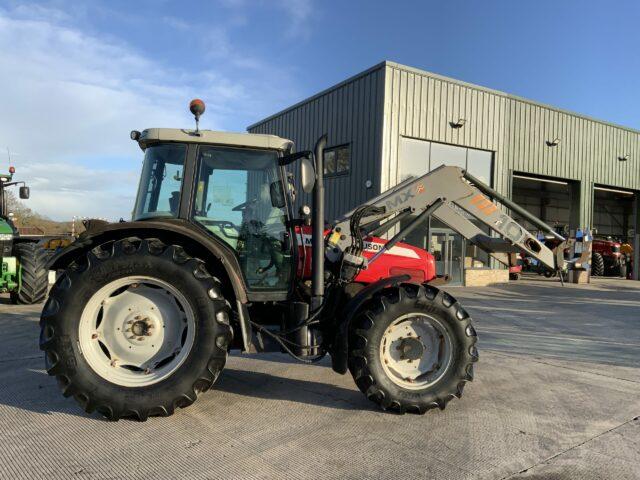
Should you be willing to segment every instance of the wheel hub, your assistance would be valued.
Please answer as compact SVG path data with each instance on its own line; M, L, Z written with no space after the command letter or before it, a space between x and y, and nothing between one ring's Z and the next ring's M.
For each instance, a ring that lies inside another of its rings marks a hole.
M143 342L153 341L154 344L159 338L160 330L164 328L163 322L151 314L136 314L130 319L131 315L127 316L123 325L121 331L126 340L135 345L139 345Z
M150 335L150 331L151 325L147 318L143 321L137 321L132 325L131 330L134 336L145 336Z
M419 389L424 388L438 381L444 374L452 360L452 347L451 337L443 323L437 317L421 313L402 315L391 323L381 338L380 349L380 356L383 368L389 379L398 385L408 389Z
M423 355L425 351L425 348L421 341L417 338L408 337L400 340L400 344L396 347L400 354L400 359L403 360L412 361L420 359Z
M80 346L89 364L100 376L114 383L125 386L141 386L158 382L173 372L183 361L193 345L195 333L194 314L184 296L168 283L155 279L143 277L129 277L112 282L96 292L87 304L81 318L79 329Z

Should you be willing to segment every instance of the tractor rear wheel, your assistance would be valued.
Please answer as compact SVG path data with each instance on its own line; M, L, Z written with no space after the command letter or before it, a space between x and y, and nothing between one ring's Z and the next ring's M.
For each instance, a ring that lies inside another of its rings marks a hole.
M18 266L20 270L20 286L18 290L11 293L11 301L15 304L24 304L29 305L43 302L46 297L48 286L48 272L46 265L49 258L49 252L41 247L36 243L30 242L22 242L14 245L13 252L18 261Z
M170 416L176 408L190 406L200 393L211 387L224 367L232 333L229 321L230 307L223 297L221 283L207 272L203 261L189 256L179 245L166 245L158 240L130 238L109 243L92 250L84 258L73 264L55 283L41 317L40 349L44 350L48 373L56 377L64 395L74 397L88 413L96 410L111 420L129 416L142 421L153 415Z
M397 287L383 290L364 305L352 323L349 341L349 368L359 389L371 400L386 410L423 414L429 409L437 407L443 409L452 398L461 396L465 383L473 379L473 363L479 359L476 347L477 336L468 314L452 296L429 285L403 284Z
M592 275L597 276L603 276L605 272L605 265L603 256L599 253L595 252L592 256Z

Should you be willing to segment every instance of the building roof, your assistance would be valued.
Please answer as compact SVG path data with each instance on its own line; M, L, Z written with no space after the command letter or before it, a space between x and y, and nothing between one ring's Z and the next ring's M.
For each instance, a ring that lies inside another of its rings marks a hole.
M628 131L633 133L640 134L640 130L601 120L592 117L531 100L526 98L470 83L401 64L391 61L386 60L349 78L295 104L248 126L247 131L257 126L318 98L345 85L369 74L377 70L387 67L395 68L428 77L440 80L489 93L554 111L591 121Z
M150 144L162 141L170 142L193 143L207 143L221 145L256 148L286 150L292 145L292 141L273 135L226 132L206 130L200 130L197 134L194 130L180 129L158 128L152 128L142 131L138 143L143 150Z

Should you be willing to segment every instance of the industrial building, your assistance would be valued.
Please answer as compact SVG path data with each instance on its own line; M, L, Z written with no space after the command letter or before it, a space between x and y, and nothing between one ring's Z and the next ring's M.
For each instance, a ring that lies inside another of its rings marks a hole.
M579 229L594 229L598 234L634 243L640 213L638 192L640 188L640 132L504 93L386 61L248 127L249 132L276 134L294 141L298 150L311 149L319 136L327 132L329 147L325 154L325 184L327 191L327 218L332 219L403 180L406 176L422 174L443 164L463 167L564 234L573 234ZM439 272L450 275L453 283L463 284L473 270L486 270L493 266L485 254L459 236L436 218L431 218L428 233L414 234L408 241L434 252ZM635 247L636 265L639 249Z

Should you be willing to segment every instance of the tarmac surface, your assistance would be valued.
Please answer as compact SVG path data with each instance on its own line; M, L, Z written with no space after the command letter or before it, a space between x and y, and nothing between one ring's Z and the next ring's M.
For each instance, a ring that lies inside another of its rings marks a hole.
M233 354L216 385L193 405L168 418L152 418L144 423L128 420L109 422L96 415L86 415L73 400L62 398L54 379L44 373L42 355L38 348L38 306L13 306L0 296L0 479L52 479L303 478L571 479L640 479L640 282L596 278L590 286L561 286L557 282L535 277L505 285L483 288L447 288L472 314L479 336L480 361L476 366L474 382L467 385L461 400L450 402L445 411L431 411L422 416L382 413L357 390L350 376L332 373L328 360L313 366L301 365L280 354L249 356Z

